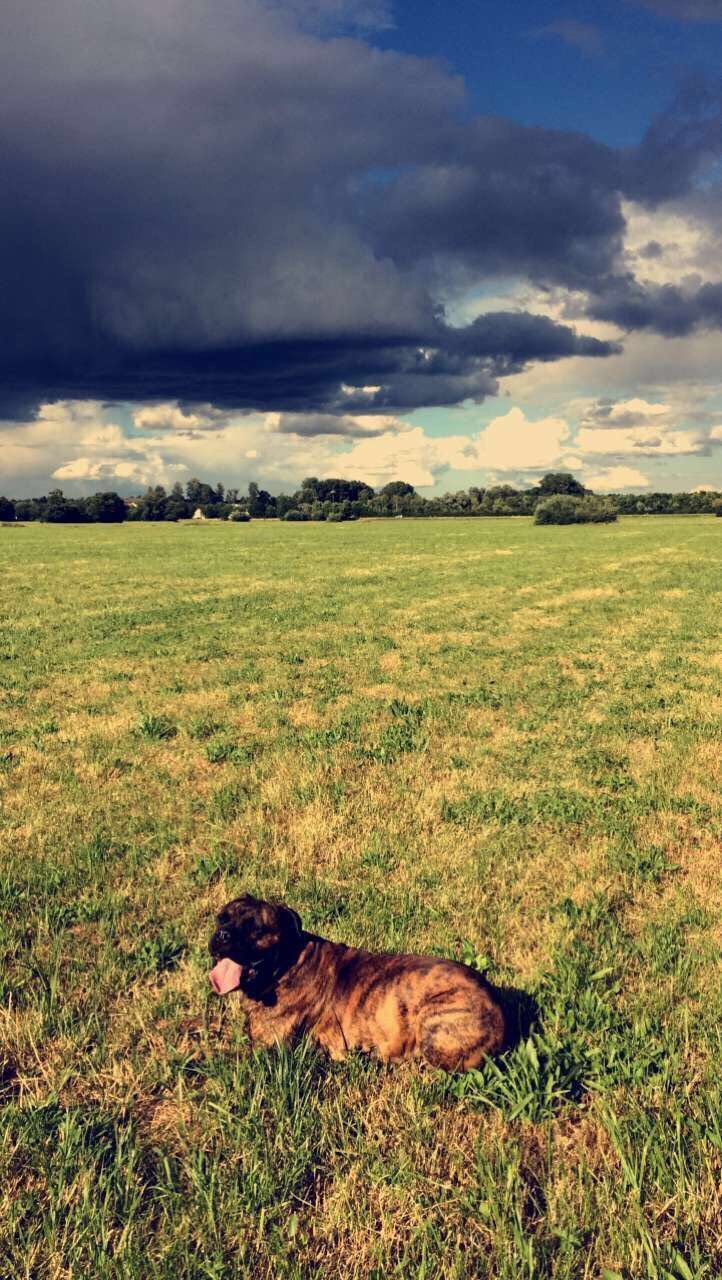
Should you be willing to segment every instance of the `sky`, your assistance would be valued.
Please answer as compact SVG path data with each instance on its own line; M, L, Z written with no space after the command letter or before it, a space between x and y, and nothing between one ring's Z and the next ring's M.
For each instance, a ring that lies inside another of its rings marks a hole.
M72 496L111 488L125 494L194 477L241 488L253 479L272 492L294 490L305 476L345 476L378 486L402 478L428 495L499 483L531 485L547 470L569 469L598 492L722 488L722 0L513 0L93 0L4 0L0 17L0 154L4 155L0 229L0 491L19 498L59 487Z

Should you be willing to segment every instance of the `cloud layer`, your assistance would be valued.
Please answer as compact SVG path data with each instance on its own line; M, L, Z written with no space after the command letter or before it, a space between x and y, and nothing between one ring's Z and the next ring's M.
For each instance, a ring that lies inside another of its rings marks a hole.
M193 475L242 487L252 478L273 490L295 490L305 474L361 479L377 487L399 478L429 491L506 482L529 485L545 471L562 468L574 471L591 488L602 491L650 486L650 467L677 465L681 460L708 459L722 488L722 423L710 413L679 401L675 405L635 398L624 400L604 399L578 402L568 415L531 416L517 405L474 427L466 410L453 434L439 435L416 423L391 415L300 415L221 412L212 407L189 415L173 401L135 409L133 431L114 419L114 409L96 401L44 404L34 420L0 428L5 490L15 496L47 490L48 482L35 484L39 457L52 484L74 494L108 488L131 494L155 482L170 485ZM694 419L695 426L678 425Z
M530 362L614 354L616 342L583 334L585 313L623 328L677 334L722 324L722 285L652 285L623 269L624 194L649 207L688 195L700 166L721 149L719 103L712 90L688 90L633 149L616 151L585 136L470 115L460 80L435 63L375 48L357 33L389 24L389 8L375 0L316 0L312 6L256 0L166 0L157 4L110 0L5 0L0 56L4 104L1 122L6 193L0 213L0 266L5 283L0 355L5 417L25 417L34 403L56 399L177 400L192 418L194 405L307 414L391 413L485 398ZM448 322L448 305L472 285L509 276L575 292L583 300L572 325L542 315L498 310L457 329Z

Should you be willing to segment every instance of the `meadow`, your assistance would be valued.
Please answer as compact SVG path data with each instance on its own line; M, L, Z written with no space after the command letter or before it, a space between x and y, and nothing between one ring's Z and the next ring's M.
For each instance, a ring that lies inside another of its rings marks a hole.
M704 1279L722 1276L722 637L722 521L704 517L623 518L617 525L534 528L527 519L47 527L0 528L0 1277L4 1280L223 1280L227 1277L455 1280L594 1277ZM216 909L239 891L287 899L313 931L358 945L448 954L487 970L518 1009L519 1043L497 1062L455 1079L409 1063L390 1068L359 1057L332 1065L310 1048L251 1052L233 997L221 1002L208 988L207 942Z

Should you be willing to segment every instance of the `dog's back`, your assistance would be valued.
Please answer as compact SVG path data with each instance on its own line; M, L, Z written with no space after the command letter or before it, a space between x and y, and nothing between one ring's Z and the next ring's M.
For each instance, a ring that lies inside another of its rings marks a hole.
M484 1057L502 1050L506 1034L504 1014L485 979L465 965L441 958L400 953L373 953L311 936L298 961L279 986L279 1003L303 1013L304 1028L336 1059L355 1049L373 1052L388 1062L417 1055L448 1071L462 1071L478 1065Z

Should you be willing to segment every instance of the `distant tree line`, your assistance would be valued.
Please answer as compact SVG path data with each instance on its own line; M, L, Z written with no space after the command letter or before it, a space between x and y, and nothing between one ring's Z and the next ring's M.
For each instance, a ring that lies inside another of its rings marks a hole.
M86 498L67 498L59 488L37 499L12 499L0 497L0 520L58 523L117 523L124 520L175 521L192 518L198 510L207 518L239 520L276 518L291 521L345 521L363 517L538 516L537 523L555 523L582 520L607 520L615 517L611 514L722 514L722 492L615 494L596 499L570 472L549 472L533 488L519 489L505 483L485 488L475 487L433 498L422 497L407 482L393 481L377 491L362 481L308 477L293 494L272 495L251 481L247 493L218 484L214 487L193 477L184 487L178 482L169 491L162 485L151 486L141 495L124 499L114 492L98 493ZM546 516L539 509L541 502L562 497L571 500L548 508Z
M616 494L612 496L619 513L623 515L690 514L715 514L722 517L722 491L711 491L703 492L695 491L683 493L665 493L661 492Z
M50 523L119 523L127 518L127 510L125 500L114 492L98 493L86 498L66 498L61 490L56 489L41 497L28 499L10 499L0 496L0 520L39 521Z

